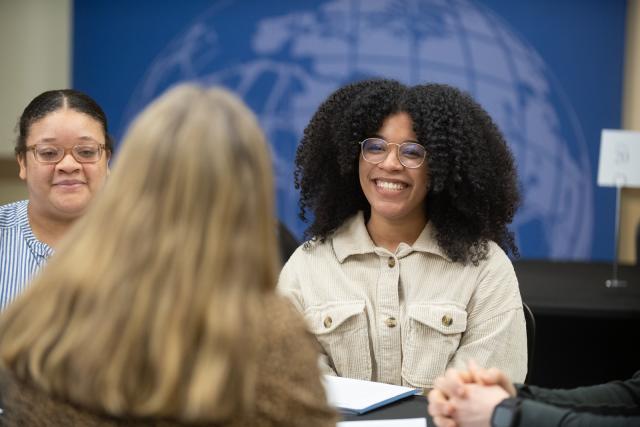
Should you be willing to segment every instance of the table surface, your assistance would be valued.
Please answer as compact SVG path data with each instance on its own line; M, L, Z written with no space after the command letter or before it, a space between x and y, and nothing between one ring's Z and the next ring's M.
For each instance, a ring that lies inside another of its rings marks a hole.
M371 411L361 415L344 415L344 421L355 421L395 419L418 418L427 418L427 427L434 427L433 422L429 416L427 410L427 400L425 396L414 395L401 400Z
M627 281L627 288L607 288L604 282L612 277L612 264L601 262L560 262L536 260L520 260L513 263L518 279L523 300L530 306L536 315L556 315L571 316L640 318L640 266L618 266L618 278Z

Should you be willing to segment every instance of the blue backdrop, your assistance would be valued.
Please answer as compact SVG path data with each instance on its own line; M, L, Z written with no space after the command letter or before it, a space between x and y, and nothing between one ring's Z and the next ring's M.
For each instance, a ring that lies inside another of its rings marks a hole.
M390 77L412 84L432 81L452 84L470 92L494 117L514 151L525 200L512 226L524 258L585 259L612 259L613 251L614 190L596 187L597 161L601 128L620 128L626 1L490 0L409 0L207 1L176 1L74 0L73 86L92 94L106 110L115 137L120 139L133 116L171 84L185 80L224 85L241 95L257 113L271 143L277 179L278 215L299 237L305 226L297 218L297 195L293 187L293 159L297 143L311 114L329 93L346 82L372 76Z

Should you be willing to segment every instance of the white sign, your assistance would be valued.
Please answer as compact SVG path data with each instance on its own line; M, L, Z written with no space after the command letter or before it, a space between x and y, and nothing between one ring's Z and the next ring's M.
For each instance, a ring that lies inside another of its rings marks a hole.
M609 187L640 187L640 132L632 131L604 129L602 130L597 184L600 186Z

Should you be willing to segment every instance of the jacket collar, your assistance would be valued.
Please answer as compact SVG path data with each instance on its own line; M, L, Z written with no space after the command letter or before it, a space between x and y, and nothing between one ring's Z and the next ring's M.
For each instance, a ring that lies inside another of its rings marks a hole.
M384 249L376 246L368 233L364 219L364 213L361 211L352 217L346 220L344 224L336 231L332 237L332 245L338 261L342 263L350 256L372 253L389 252ZM397 249L395 255L400 258L405 256L414 251L432 254L439 256L451 262L451 260L437 243L434 226L428 222L413 245L402 242Z

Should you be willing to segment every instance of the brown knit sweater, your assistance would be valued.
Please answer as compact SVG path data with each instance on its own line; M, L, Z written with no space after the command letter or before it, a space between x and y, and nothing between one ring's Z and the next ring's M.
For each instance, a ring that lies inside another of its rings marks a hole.
M335 426L338 417L327 405L323 388L321 384L313 338L308 333L301 318L289 304L279 297L273 297L265 302L269 308L269 318L265 320L265 331L258 345L263 353L258 373L256 410L250 415L241 413L223 423L196 424L210 426L297 426L314 427ZM197 426L175 420L117 418L86 409L48 395L34 386L18 381L8 370L0 369L0 426L59 427L65 426L108 427L124 426L145 427L155 426L162 427Z

